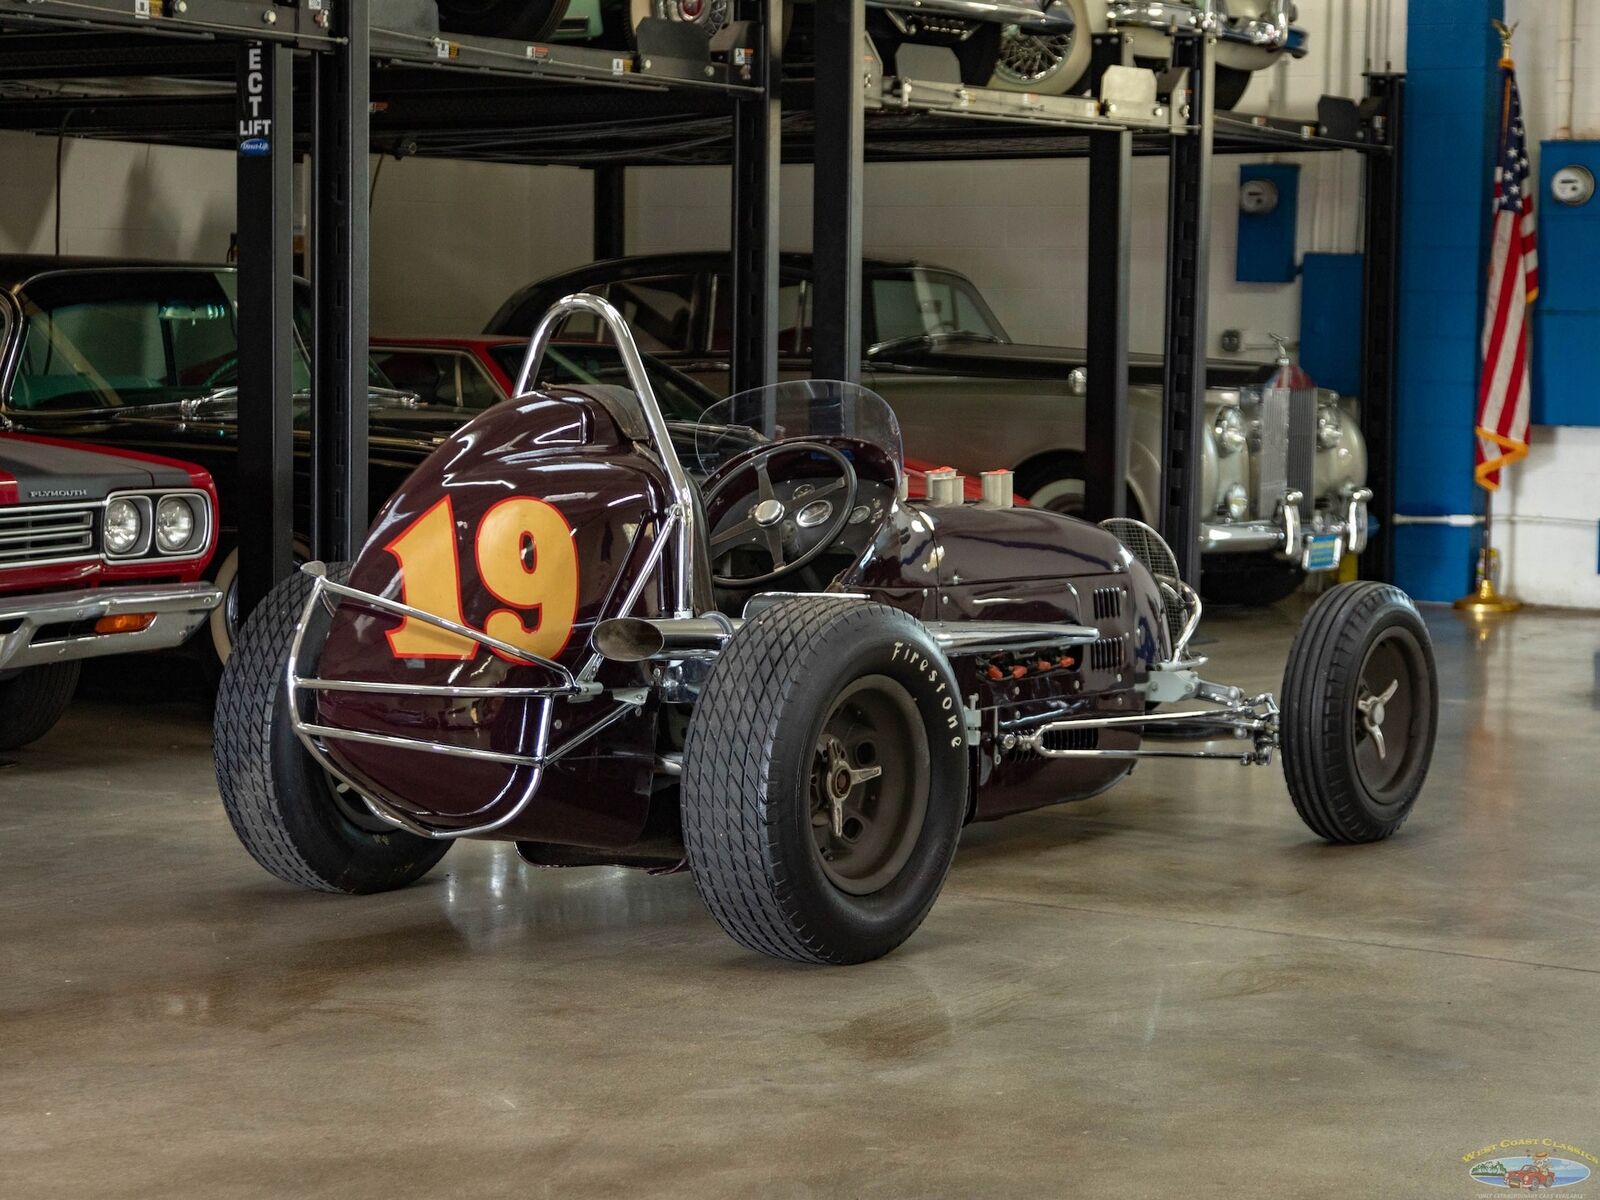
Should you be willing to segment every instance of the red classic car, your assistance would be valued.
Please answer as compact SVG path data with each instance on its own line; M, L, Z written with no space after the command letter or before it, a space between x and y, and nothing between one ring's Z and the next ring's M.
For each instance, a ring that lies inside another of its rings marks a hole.
M458 407L469 413L486 409L511 396L528 339L509 336L484 335L431 337L373 337L370 344L373 364L392 385L417 395L436 412L438 407ZM555 341L549 346L538 383L542 385L602 384L627 385L626 373L614 346L592 342ZM649 354L640 355L668 419L692 422L719 398L699 382ZM932 464L908 457L904 465L911 498L927 495L927 472L938 469ZM975 476L962 477L964 498L975 501L982 499L981 483Z
M82 658L177 646L190 636L220 600L220 592L200 579L215 547L217 498L210 476L198 467L158 456L94 448L55 439L0 432L0 749L12 749L38 739L58 721L76 686Z
M1555 1182L1555 1173L1548 1165L1536 1163L1510 1170L1506 1173L1505 1183L1508 1188L1520 1189L1551 1188Z

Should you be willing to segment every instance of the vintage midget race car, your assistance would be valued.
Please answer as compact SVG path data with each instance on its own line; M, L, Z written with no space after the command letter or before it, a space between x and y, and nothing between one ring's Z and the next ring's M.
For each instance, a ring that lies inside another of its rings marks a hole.
M964 824L1102 793L1147 755L1267 764L1281 748L1290 797L1309 827L1331 842L1373 842L1395 833L1413 808L1432 756L1438 701L1428 632L1401 591L1371 582L1333 588L1312 609L1291 650L1282 702L1205 681L1189 648L1201 611L1159 535L1132 519L1101 528L1060 513L1008 506L1006 471L985 477L984 501L964 503L957 478L934 479L926 502L906 499L898 429L891 409L871 391L839 382L797 381L729 398L703 414L685 465L621 315L599 296L563 299L536 329L512 399L474 418L418 469L384 509L352 565L313 564L276 588L244 625L218 699L215 748L221 797L241 842L267 871L306 888L355 893L395 888L422 877L459 837L509 840L531 864L688 868L713 917L743 946L785 959L842 964L881 957L911 935L938 896ZM619 341L633 389L588 385L527 391L557 323L573 311L601 319Z

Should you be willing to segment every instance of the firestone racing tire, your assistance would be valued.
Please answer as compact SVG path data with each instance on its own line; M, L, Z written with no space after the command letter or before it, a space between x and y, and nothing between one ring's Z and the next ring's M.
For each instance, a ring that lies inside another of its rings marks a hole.
M342 790L299 741L290 724L285 666L297 623L311 591L312 579L299 572L275 586L238 632L220 684L213 724L217 779L224 808L238 838L255 861L279 879L315 891L365 895L395 889L418 880L442 858L452 843L419 837L388 826L366 812L359 797ZM330 566L329 577L342 580L346 571Z
M1281 719L1283 767L1292 801L1308 828L1327 841L1347 844L1377 842L1394 834L1409 816L1428 772L1437 731L1438 697L1434 658L1427 629L1409 597L1391 585L1361 582L1338 585L1323 595L1310 610L1291 647L1283 687Z
M32 743L45 735L59 720L70 703L80 678L81 663L77 660L30 667L0 684L0 751L14 750Z
M943 887L966 813L969 768L960 695L946 660L927 630L910 615L886 606L843 599L805 597L772 607L745 624L716 662L689 725L683 757L682 822L688 860L699 895L725 932L746 948L797 962L842 965L878 959L904 942L922 922Z

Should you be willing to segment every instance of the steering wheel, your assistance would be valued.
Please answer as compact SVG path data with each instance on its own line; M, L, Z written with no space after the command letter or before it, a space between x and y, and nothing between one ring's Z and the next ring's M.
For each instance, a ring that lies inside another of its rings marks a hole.
M718 586L741 589L766 584L788 576L808 565L833 543L845 525L856 502L858 483L855 469L843 453L823 442L792 440L757 451L720 480L703 497L707 513L715 511L716 501L747 475L754 472L756 503L746 518L711 535L710 544L712 562L737 546L746 545L764 549L773 567L766 573L743 577L713 575L713 581ZM774 458L795 454L819 455L829 460L836 477L799 497L791 495L787 504L776 496L769 465ZM785 558L785 525L792 521L793 532L820 530L813 545L790 558ZM827 499L841 490L844 494L837 502Z

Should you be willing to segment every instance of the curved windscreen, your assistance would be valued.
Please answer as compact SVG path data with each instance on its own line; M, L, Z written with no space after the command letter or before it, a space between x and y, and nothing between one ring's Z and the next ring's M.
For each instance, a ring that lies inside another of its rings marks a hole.
M859 385L840 381L796 380L736 394L705 409L695 429L695 446L699 472L710 475L731 459L763 442L802 440L864 443L881 451L893 465L897 475L903 471L903 452L899 424L888 404L874 392Z

